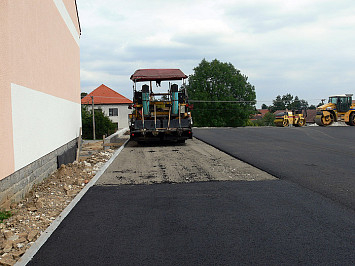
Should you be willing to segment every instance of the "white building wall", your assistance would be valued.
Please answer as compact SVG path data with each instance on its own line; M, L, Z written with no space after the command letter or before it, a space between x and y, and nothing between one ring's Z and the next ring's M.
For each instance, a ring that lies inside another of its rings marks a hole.
M95 105L95 109L102 109L102 110L106 116L107 115L113 123L118 123L118 127L119 129L128 127L128 116L131 112L130 108L129 110L128 108L129 104L103 104L101 105ZM118 116L109 116L109 111L110 108L118 108Z
M47 154L78 137L81 123L81 107L80 103L76 103L38 91L34 90L15 84L11 84L11 89L12 109L14 157L15 161L15 171L16 171Z

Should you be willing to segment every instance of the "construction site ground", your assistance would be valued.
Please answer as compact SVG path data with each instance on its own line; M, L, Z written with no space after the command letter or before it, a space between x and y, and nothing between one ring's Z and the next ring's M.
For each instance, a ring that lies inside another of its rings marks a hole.
M0 265L13 265L49 226L73 199L89 182L98 171L110 158L114 152L114 150L122 145L126 139L122 138L122 140L108 147L103 147L103 141L84 141L78 162L66 165L62 165L59 169L41 183L34 186L25 199L18 203L12 204L9 209L12 215L9 219L4 220L0 225Z
M333 264L350 265L354 264L352 233L354 229L353 212L326 198L297 184L276 178L194 138L183 144L169 143L140 145L130 141L97 181L76 205L30 262L29 265L109 265L113 264L128 265L210 265L221 264L226 265L245 264Z

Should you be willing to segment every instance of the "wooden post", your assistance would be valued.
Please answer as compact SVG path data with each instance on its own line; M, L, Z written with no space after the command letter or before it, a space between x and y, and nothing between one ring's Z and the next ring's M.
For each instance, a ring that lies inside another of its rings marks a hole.
M80 155L81 149L82 133L82 127L80 127L78 139L78 146L77 150L76 161L79 162Z
M168 130L170 128L170 124L171 112L171 108L172 108L170 105L169 110L168 123Z
M93 139L96 140L95 125L95 120L94 105L94 96L91 96L92 102L92 106L93 122Z

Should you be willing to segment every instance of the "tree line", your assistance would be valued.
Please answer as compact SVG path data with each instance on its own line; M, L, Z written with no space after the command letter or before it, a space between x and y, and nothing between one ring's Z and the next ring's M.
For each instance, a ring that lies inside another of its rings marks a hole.
M288 93L287 94L282 96L278 95L274 101L273 99L273 104L269 106L268 107L265 103L260 107L263 109L267 109L271 112L274 112L278 110L287 110L285 109L291 110L312 109L316 109L316 105L309 105L307 101L303 99L299 99L298 95L294 97L294 96Z
M243 74L230 63L222 62L216 59L209 62L203 59L198 66L193 69L193 74L189 76L187 85L185 85L188 93L189 103L193 107L191 109L194 126L219 127L228 126L235 127L251 125L250 118L258 112L256 108L256 98L255 87L249 83L247 76ZM316 109L314 105L309 105L307 101L288 93L283 96L279 95L273 100L273 104L268 106L264 103L261 109L268 109L271 114L265 116L265 125L273 125L273 118L272 113L278 110L283 110ZM95 113L96 135L99 136L112 133L115 129L109 118L99 111ZM83 138L92 138L92 111L83 106L82 111ZM85 96L85 93L80 96Z

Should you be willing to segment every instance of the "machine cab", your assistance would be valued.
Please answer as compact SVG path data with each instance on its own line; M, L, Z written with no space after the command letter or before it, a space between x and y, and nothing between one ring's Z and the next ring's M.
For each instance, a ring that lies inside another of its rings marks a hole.
M350 107L352 103L352 94L345 94L347 95L342 95L330 96L329 99L329 103L335 104L338 112L345 112L349 111Z

